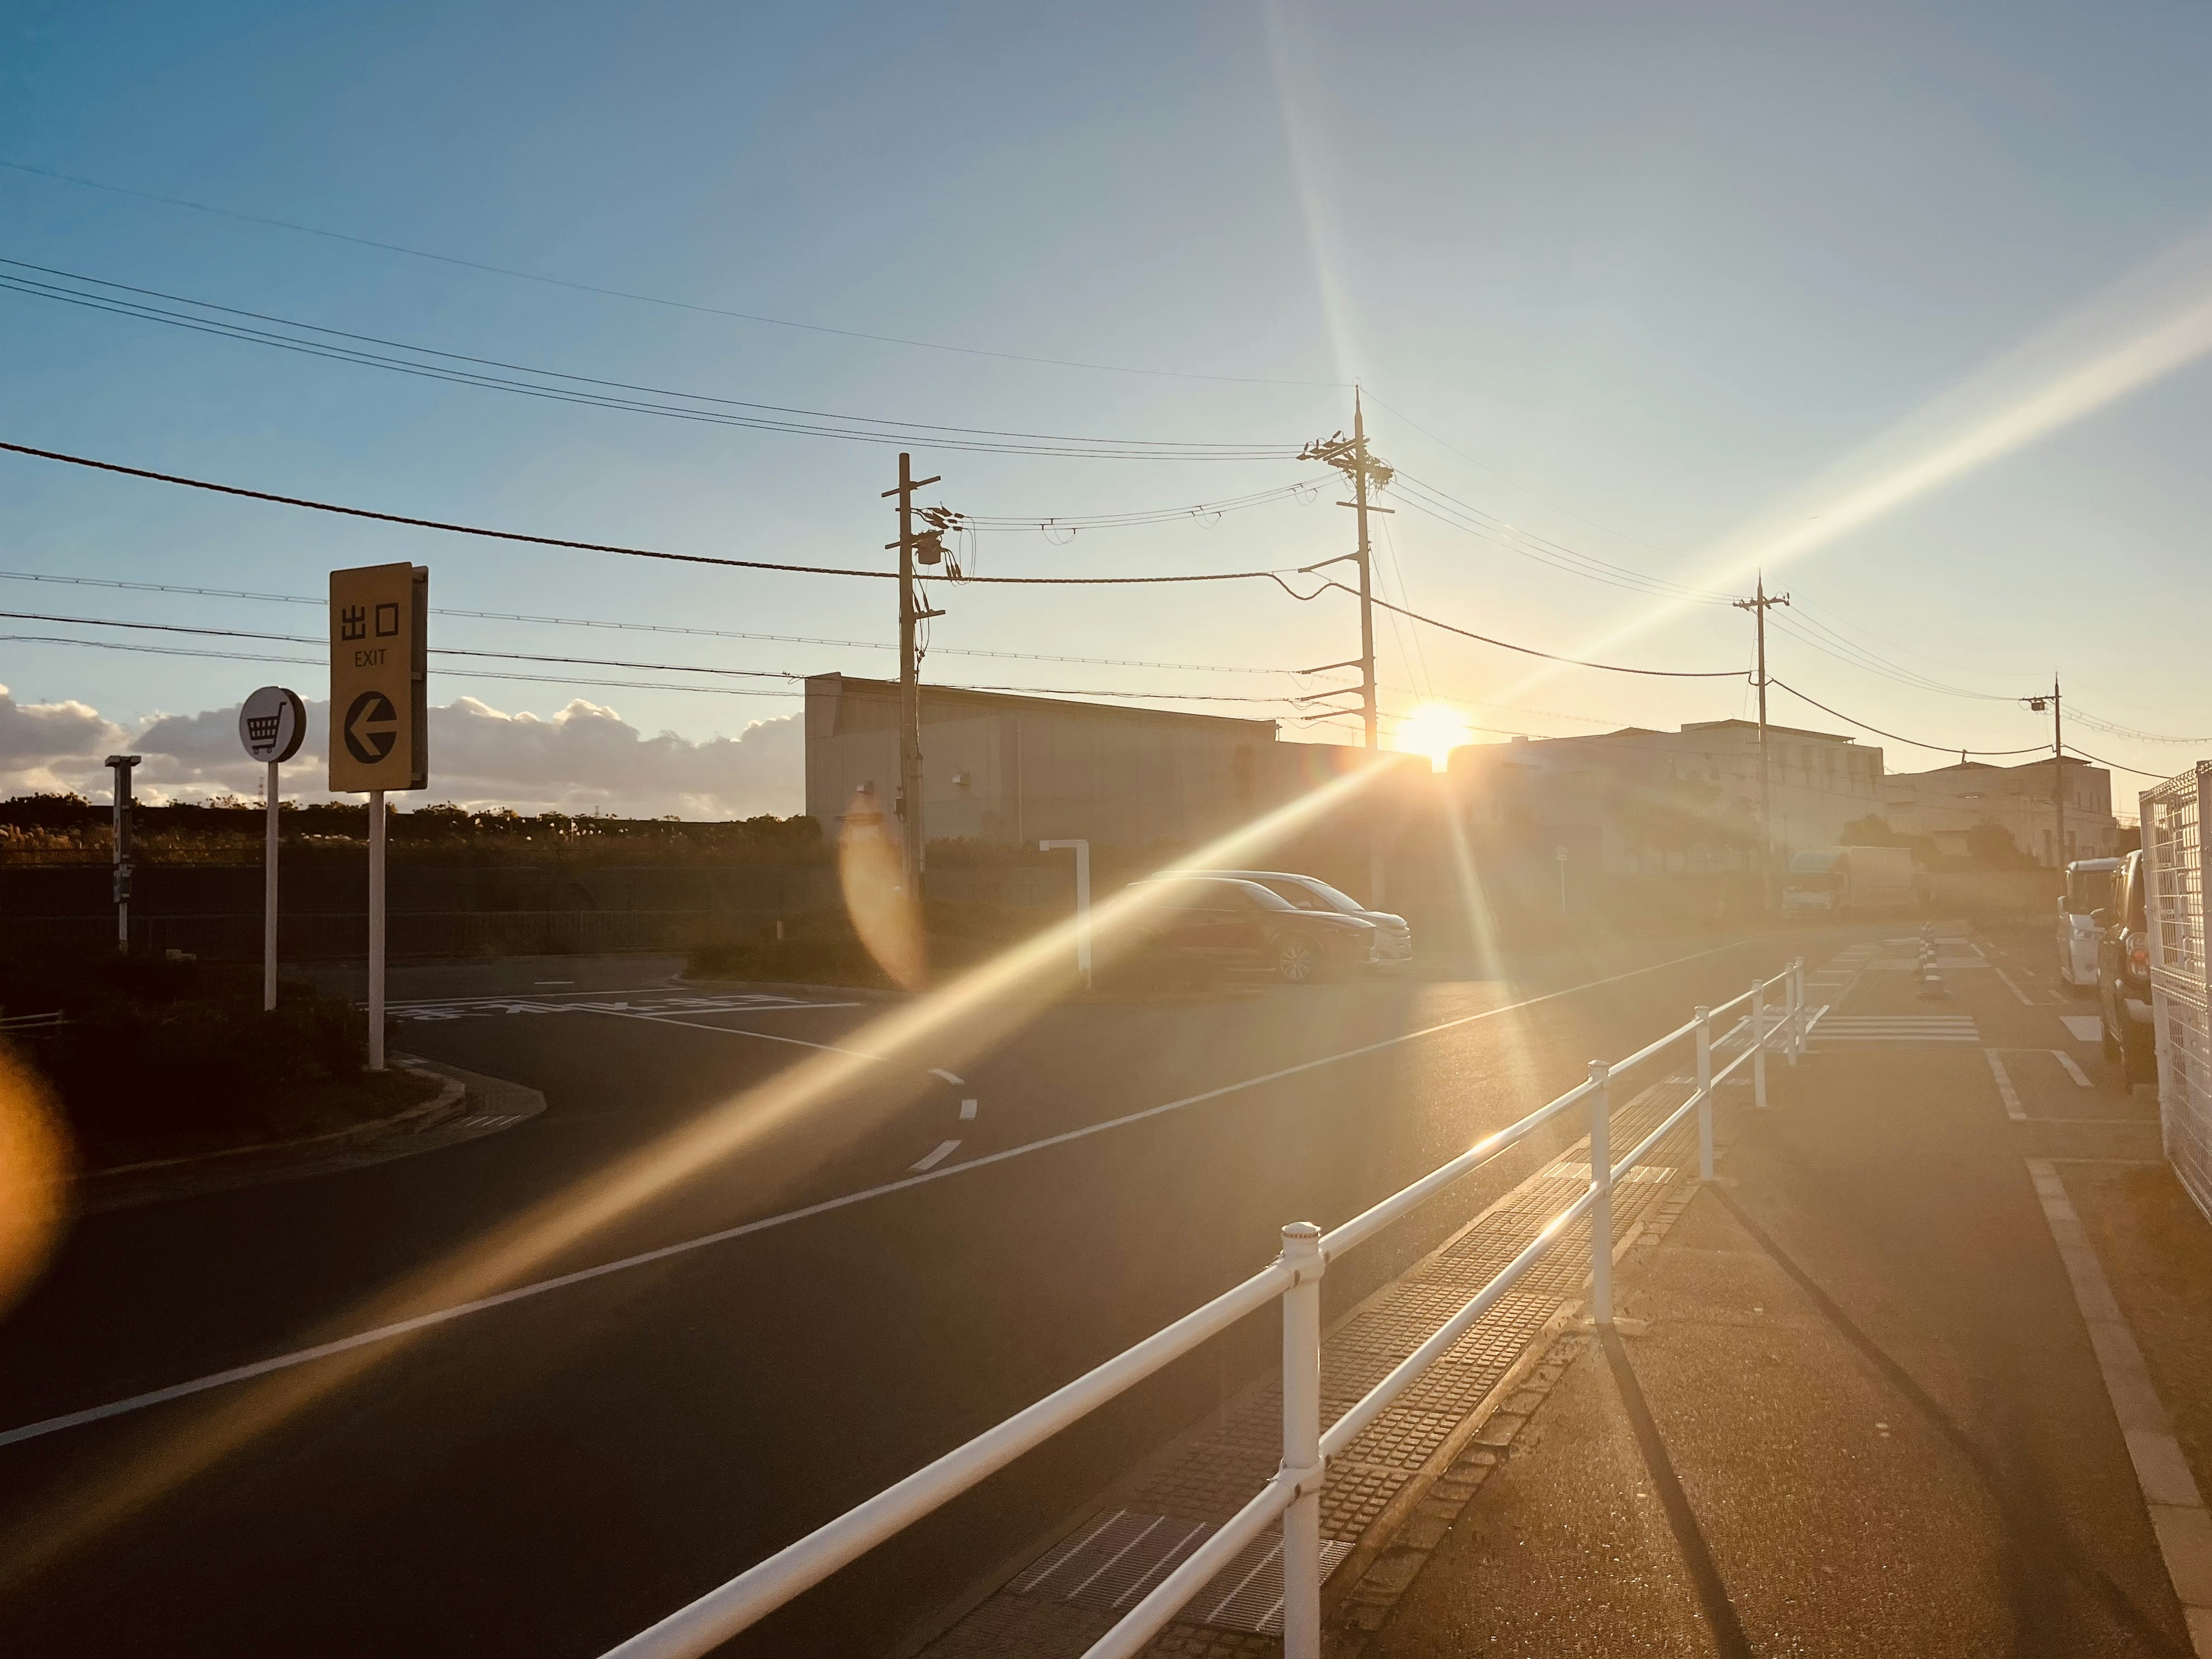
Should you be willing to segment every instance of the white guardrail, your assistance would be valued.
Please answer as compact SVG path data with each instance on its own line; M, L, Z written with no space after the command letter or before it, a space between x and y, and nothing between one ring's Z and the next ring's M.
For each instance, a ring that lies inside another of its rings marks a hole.
M1197 1592L1279 1516L1283 1529L1282 1638L1285 1659L1317 1659L1320 1653L1320 1502L1326 1466L1517 1282L1578 1219L1589 1218L1590 1309L1597 1324L1612 1324L1612 1189L1694 1110L1698 1119L1701 1180L1713 1180L1712 1091L1732 1072L1752 1064L1755 1105L1766 1105L1766 1053L1778 1048L1794 1066L1809 1030L1801 958L1719 1008L1698 1007L1692 1020L1614 1064L1592 1061L1588 1079L1327 1234L1303 1221L1282 1228L1283 1253L1268 1267L1142 1341L815 1530L608 1652L603 1659L694 1659L731 1638L1162 1368L1279 1297L1283 1334L1283 1461L1278 1474L1089 1649L1085 1659L1126 1659L1140 1652ZM1324 1433L1320 1430L1321 1279L1328 1265L1578 1103L1587 1103L1593 1180L1583 1195L1553 1216L1517 1256ZM1618 1163L1610 1157L1610 1094L1614 1079L1687 1039L1695 1045L1695 1091ZM1715 1073L1712 1048L1747 1030L1745 1050ZM1716 1038L1713 1023L1747 1004L1747 1013ZM1779 987L1783 999L1771 1016L1766 994Z

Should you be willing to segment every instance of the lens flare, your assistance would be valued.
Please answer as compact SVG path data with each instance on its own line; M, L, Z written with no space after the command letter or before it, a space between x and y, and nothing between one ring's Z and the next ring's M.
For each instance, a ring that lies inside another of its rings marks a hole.
M40 1273L61 1231L65 1215L70 1156L61 1120L40 1078L3 1042L0 1042L0 1314L15 1304Z
M905 881L902 846L886 832L871 795L856 793L841 839L839 860L841 885L848 915L869 955L892 981L904 989L920 988L927 975L927 940L921 910Z

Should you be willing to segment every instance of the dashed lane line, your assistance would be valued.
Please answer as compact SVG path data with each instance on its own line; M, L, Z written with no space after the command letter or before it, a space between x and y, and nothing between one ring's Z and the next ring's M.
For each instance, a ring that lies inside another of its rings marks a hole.
M2035 1000L2001 968L1993 965L1993 970L2021 1004L2035 1006Z
M928 1074L952 1086L964 1086L965 1080L942 1068L931 1067Z
M1066 1145L1333 1065L1735 949L1747 940L1735 941L1451 1019L994 1152L950 1164L763 1218L522 1285L307 1347L96 1406L0 1431L2 1448L279 1371L563 1289Z
M607 1008L594 1008L585 1011L604 1014L609 1017L637 1020L646 1023L750 1038L825 1051L850 1054L879 1063L889 1063L887 1057L842 1045L815 1042L738 1028L714 1026L661 1015L630 1012Z
M2083 1088L2089 1088L2094 1086L2091 1079L2069 1054L2061 1049L2052 1049L2049 1051L2077 1085Z
M974 1120L977 1115L978 1101L973 1098L963 1099L959 1111L959 1118L963 1121Z

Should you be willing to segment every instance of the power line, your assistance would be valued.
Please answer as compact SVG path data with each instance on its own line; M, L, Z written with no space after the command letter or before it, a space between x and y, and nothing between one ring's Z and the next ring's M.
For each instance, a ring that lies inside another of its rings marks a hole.
M878 580L896 580L896 572L797 564L687 554L597 543L419 518L228 485L2 441L1 451L212 493L405 526L518 543L696 565ZM966 585L1052 586L1115 586L1166 585L1263 579L1273 580L1297 597L1283 578L1305 573L1296 568L1134 576L968 576L958 579Z
M429 655L575 666L608 667L645 672L696 673L718 677L802 681L810 677L796 671L763 671L698 665L593 659L566 655L432 647ZM136 620L0 611L1 618L288 644L317 645L325 642L314 637ZM1185 693L1148 690L1138 691L1082 688L990 685L946 685L943 689L1027 695L1096 696L1183 702L1285 704L1293 701L1287 696ZM54 636L43 642L103 644L95 641L70 641ZM269 660L318 661L313 659L265 659Z
M2164 781L2173 775L2143 769L2112 762L2090 755L2073 745L2066 744L2065 750L2079 757L2097 764L2136 775Z
M249 343L414 375L544 398L714 424L880 444L927 442L939 449L1099 459L1277 459L1291 458L1295 449L1286 445L1111 438L977 428L839 414L651 386L456 352L313 324L0 257L0 264L114 292L95 295L22 276L0 275L0 289ZM222 319L245 318L323 338L308 340ZM483 372L489 368L571 384L550 386ZM198 315L144 302L151 298L218 315ZM647 398L715 406L705 409L642 400Z
M1374 605L1457 635L1516 653L1574 666L1642 676L1682 678L1738 678L1741 671L1683 671L1635 667L1594 662L1558 654L1485 635L1393 604L1378 597L1372 599ZM1331 579L1324 586L1352 594L1356 591Z
M956 345L798 321L573 280L424 250L404 245L112 184L20 162L0 160L0 168L81 187L453 266L582 293L808 332L957 355L1113 374L1224 383L1341 389L1343 382L1224 374L1109 364Z
M1770 684L1832 717L1886 738L1937 752L1991 757L1999 757L2041 752L2044 745L2039 744L2008 750L1981 750L1968 749L1958 744L1933 744L1873 726L1832 708L1778 679L1770 679Z
M438 616L631 632L884 651L896 648L890 642L720 629L699 627L436 606L432 613ZM0 579L128 591L325 607L327 600L320 597L0 569ZM1285 668L1122 659L939 646L936 653L990 659L1274 677L1306 678L1301 671Z

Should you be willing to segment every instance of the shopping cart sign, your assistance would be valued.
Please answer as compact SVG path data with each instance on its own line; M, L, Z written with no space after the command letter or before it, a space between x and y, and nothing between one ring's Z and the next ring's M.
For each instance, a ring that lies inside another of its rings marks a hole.
M291 758L298 751L305 735L305 711L301 699L289 689L267 685L254 691L241 705L239 725L241 742L252 760L278 764Z

